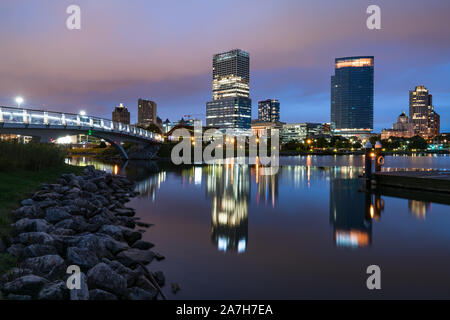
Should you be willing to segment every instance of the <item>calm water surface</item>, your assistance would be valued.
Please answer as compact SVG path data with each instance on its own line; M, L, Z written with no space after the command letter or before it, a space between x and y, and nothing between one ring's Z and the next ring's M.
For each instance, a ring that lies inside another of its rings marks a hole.
M164 261L151 263L150 269L164 271L168 284L175 282L180 284L182 290L174 296L166 284L165 291L170 299L290 299L313 298L450 298L450 206L433 202L366 194L361 191L362 156L314 157L286 157L279 160L282 166L276 176L261 176L257 168L237 165L195 166L182 169L176 168L151 174L145 162L129 163L126 168L116 165L108 165L86 159L72 159L72 163L93 164L102 169L124 173L138 182L137 188L142 193L128 205L137 209L137 215L144 221L156 224L144 234L144 239L156 244L154 249L167 257ZM426 157L387 157L385 171L401 168L450 170L450 157L446 156ZM382 276L382 290L376 292L366 289L366 267L373 264L380 265Z

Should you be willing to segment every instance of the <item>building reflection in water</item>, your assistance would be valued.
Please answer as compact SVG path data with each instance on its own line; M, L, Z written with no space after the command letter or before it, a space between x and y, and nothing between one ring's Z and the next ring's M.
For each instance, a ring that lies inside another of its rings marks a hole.
M370 246L372 241L372 221L380 219L384 206L384 202L380 195L373 195L369 193L361 191L362 185L361 180L357 178L351 170L346 167L341 167L340 169L336 168L330 171L330 222L333 227L334 241L337 246L353 248Z
M97 160L87 157L73 157L69 158L66 158L65 161L66 164L77 166L82 166L82 167L90 165L90 166L94 166L96 170L102 170L117 175L119 172L119 166L116 164L111 164L103 163Z
M428 202L413 200L408 200L408 208L409 212L415 216L416 218L421 220L425 220L426 216L431 210L431 204L432 203Z
M160 172L152 175L143 180L139 181L136 181L136 186L135 190L139 192L139 197L147 197L152 199L152 202L155 202L156 198L156 192L160 187L162 182L166 181L166 174L165 170Z
M268 202L270 201L273 208L275 208L275 204L278 199L279 187L278 189L279 181L278 181L279 177L278 173L271 175L261 175L261 171L257 165L256 167L252 168L252 176L255 176L255 180L257 189L257 205L259 208L260 202L264 202L264 206L267 207Z
M245 252L248 241L248 207L250 199L250 171L249 167L240 165L231 164L229 165L212 165L205 168L207 174L206 183L206 191L207 195L212 201L212 216L211 239L220 251L228 252L228 251L241 253Z

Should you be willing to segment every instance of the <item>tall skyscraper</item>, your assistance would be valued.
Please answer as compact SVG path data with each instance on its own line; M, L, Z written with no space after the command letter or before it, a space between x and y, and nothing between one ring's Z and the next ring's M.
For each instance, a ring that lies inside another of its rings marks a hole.
M331 121L332 129L335 134L350 135L367 134L373 130L374 83L374 56L360 56L358 57L347 57L335 59L335 75L331 77Z
M414 128L414 134L419 135L425 138L431 138L436 136L440 134L440 118L439 114L434 111L434 107L432 103L432 96L427 89L423 86L417 86L414 90L410 90L409 95L409 111L410 123L412 123Z
M127 108L126 108L121 102L120 105L115 107L114 111L112 113L112 121L119 122L126 124L130 124L130 114Z
M150 125L151 124L156 124L157 122L157 104L154 102L149 100L139 99L138 102L138 125L142 127L146 127Z
M230 51L214 55L213 60L212 101L206 103L206 122L207 126L216 127L223 129L238 129L249 130L251 126L251 100L249 97L249 81L250 77L249 66L249 53L239 49L235 49Z
M258 121L269 122L279 122L280 120L280 104L278 100L274 99L266 99L268 100L260 101L258 103Z

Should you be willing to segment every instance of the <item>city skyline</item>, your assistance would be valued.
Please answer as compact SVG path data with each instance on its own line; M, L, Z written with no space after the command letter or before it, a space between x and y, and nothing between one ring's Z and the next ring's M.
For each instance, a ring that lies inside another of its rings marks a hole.
M293 1L285 1L285 5L277 6L271 1L245 3L231 29L227 30L212 21L222 21L233 8L233 4L221 4L222 8L201 23L182 24L175 21L178 16L196 9L183 4L171 5L171 19L156 19L147 28L138 17L143 13L157 15L170 10L165 4L154 8L139 0L132 9L114 2L110 6L79 1L83 16L82 30L73 33L64 28L66 1L39 7L34 4L17 4L7 1L1 3L1 35L10 46L4 48L3 55L10 63L1 67L3 76L0 94L0 104L12 106L15 95L23 95L26 99L23 107L42 108L43 103L48 110L66 111L82 109L98 116L110 116L112 108L120 102L133 107L138 97L145 96L157 102L160 117L176 120L187 114L204 114L197 117L205 120L204 102L211 98L210 61L214 53L240 47L252 55L251 100L256 101L268 98L278 99L283 106L280 121L299 122L329 122L329 77L332 73L334 58L344 56L373 55L377 61L375 75L374 132L391 127L400 111L408 108L408 91L419 85L423 85L433 92L434 104L441 117L441 132L450 132L450 93L446 84L450 83L449 36L446 32L450 24L445 15L450 6L448 2L435 0L423 3L417 1L379 2L383 14L381 30L368 30L365 26L365 3L355 4L351 1L343 1L338 5L329 1L321 1L329 5L309 4L305 6ZM261 11L258 17L248 16L251 21L239 22L256 4ZM114 22L119 12L132 20L125 26ZM204 2L206 12L214 12L218 5ZM253 26L245 29L244 36L234 35L244 24ZM141 38L148 35L149 29L153 29L148 44L142 44ZM130 107L132 124L137 121L137 113ZM420 47L415 46L416 38L425 36ZM252 119L257 119L257 108L253 103ZM211 22L211 30L203 30L202 24ZM19 17L26 17L20 25L13 22ZM273 15L273 23L261 17ZM196 38L195 46L186 46ZM132 50L136 45L141 50ZM181 42L171 41L183 38Z

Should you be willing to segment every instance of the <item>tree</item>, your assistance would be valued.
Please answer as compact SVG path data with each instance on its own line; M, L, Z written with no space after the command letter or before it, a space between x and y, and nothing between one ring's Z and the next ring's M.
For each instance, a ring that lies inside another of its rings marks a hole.
M410 142L408 146L408 149L411 150L415 149L422 150L427 149L428 145L425 139L419 136L415 136L409 140Z
M161 134L162 132L160 128L160 127L155 124L151 123L153 124L148 125L145 129L149 131L154 133Z
M321 137L317 139L316 146L319 148L327 148L331 145L330 144L326 138L322 137Z
M285 150L293 151L298 150L296 149L300 147L300 143L299 143L296 141L290 141L282 145L282 149Z
M375 146L376 142L381 140L381 135L375 135L377 136L373 136L369 138L369 140L373 147Z

